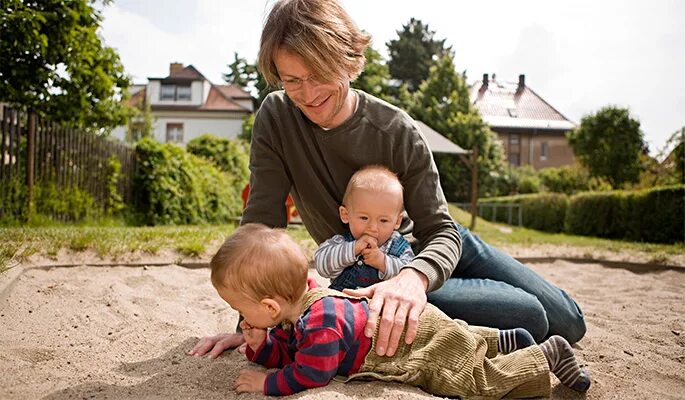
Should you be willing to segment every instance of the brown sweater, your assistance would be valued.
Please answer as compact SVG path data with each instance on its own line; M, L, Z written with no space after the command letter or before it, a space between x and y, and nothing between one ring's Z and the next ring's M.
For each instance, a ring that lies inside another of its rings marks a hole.
M357 91L359 98L357 109L351 117L341 125L330 130L324 130L307 119L282 90L272 93L266 98L257 114L253 128L250 161L250 195L241 223L258 222L273 227L283 227L287 224L284 203L288 193L292 194L296 206L307 229L316 242L320 243L347 228L340 220L338 210L349 178L361 167L372 164L384 165L397 174L404 188L404 201L406 210L413 223L405 220L400 231L417 239L416 258L408 265L428 276L428 291L438 289L454 270L461 253L461 238L448 211L447 204L440 186L438 172L427 144L413 119L401 110L361 91Z

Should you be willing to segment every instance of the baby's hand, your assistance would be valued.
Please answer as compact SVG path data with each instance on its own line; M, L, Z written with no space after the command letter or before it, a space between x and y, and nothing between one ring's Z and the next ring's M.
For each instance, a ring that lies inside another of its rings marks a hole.
M385 254L376 247L374 248L367 248L361 251L364 259L364 263L378 270L382 273L385 273Z
M355 244L355 256L361 255L364 249L377 248L378 244L376 239L370 236L366 235L362 235L360 238L356 239Z
M238 393L244 393L248 392L263 393L264 389L264 384L267 374L261 371L255 370L249 370L241 370L239 376L236 380L234 384L234 390Z
M246 343L252 350L256 352L262 344L266 338L267 330L260 328L256 328L250 325L244 320L239 323L242 330L243 335Z

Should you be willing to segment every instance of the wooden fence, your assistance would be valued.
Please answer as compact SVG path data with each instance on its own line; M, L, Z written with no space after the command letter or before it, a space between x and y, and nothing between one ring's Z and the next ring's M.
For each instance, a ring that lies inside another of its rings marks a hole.
M57 125L32 113L23 113L3 105L0 120L0 217L18 217L33 202L34 186L53 184L58 195L68 189L79 189L91 195L97 206L105 210L109 195L107 177L111 176L110 169L110 157L115 156L121 164L120 178L117 183L117 189L125 204L131 204L133 196L133 176L135 172L135 153L131 147L92 133ZM50 215L59 221L68 219L67 215Z

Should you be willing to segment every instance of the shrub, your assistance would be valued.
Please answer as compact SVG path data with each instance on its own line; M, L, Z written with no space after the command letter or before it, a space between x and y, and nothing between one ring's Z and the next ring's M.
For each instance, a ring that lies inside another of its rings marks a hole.
M249 176L249 155L246 147L245 142L232 140L215 136L210 134L205 134L192 140L187 144L186 149L190 153L208 160L215 164L216 167L228 174L237 190L242 190L247 183Z
M522 220L522 225L529 228L541 230L549 232L562 232L564 225L564 220L568 204L568 199L566 195L560 194L528 194L521 195L484 199L479 201L489 203L501 204L501 207L497 207L496 211L488 207L483 209L482 217L493 221L509 223L510 217L508 204L517 204L521 206ZM511 222L515 224L519 221L514 208L512 212Z
M189 224L226 222L240 213L242 203L239 194L231 178L208 161L202 158L194 156L175 144L160 144L151 139L147 138L140 141L136 147L138 162L138 169L136 179L136 211L141 222L145 224Z

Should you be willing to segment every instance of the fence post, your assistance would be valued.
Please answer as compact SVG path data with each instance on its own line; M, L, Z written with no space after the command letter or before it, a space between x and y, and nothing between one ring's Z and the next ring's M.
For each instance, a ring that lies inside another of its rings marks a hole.
M27 150L26 168L27 168L26 178L27 190L27 210L28 216L32 215L34 210L33 203L33 195L34 175L36 142L36 116L35 111L31 109L28 114Z
M476 225L477 207L477 198L478 186L477 182L478 174L478 167L477 163L478 155L478 147L474 145L471 156L472 160L471 161L471 219L470 230L474 230Z

